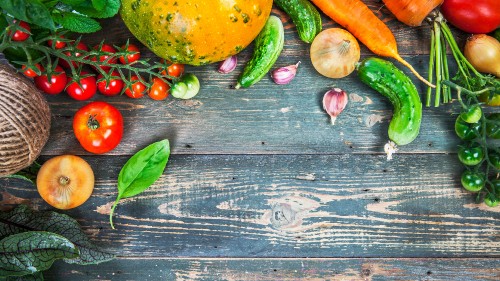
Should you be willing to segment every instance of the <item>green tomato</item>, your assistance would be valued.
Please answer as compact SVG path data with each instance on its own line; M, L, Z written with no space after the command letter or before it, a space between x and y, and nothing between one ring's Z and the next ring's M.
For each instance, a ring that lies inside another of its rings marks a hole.
M481 127L481 123L468 123L463 120L461 116L458 116L455 123L455 132L460 139L465 140L472 140L478 137Z
M198 79L194 74L188 73L187 73L180 78L180 80L174 83L170 91L172 95L176 98L184 99L188 99L192 98L197 95L200 89L200 84Z
M465 165L472 166L479 164L483 159L484 157L484 153L482 147L477 144L472 144L471 146L467 147L460 147L458 153L459 160Z
M473 192L477 192L481 190L485 185L485 179L484 174L477 172L467 170L462 174L461 179L462 186L467 190Z
M495 194L497 194L497 196L500 196L500 179L495 179L490 181L491 185L491 187L494 191Z
M491 163L495 168L495 169L500 170L500 154L496 152L490 152L488 155L489 160Z
M482 110L480 105L476 104L474 105L473 105L460 114L460 116L465 122L470 123L476 123L481 119L482 115Z
M486 116L486 133L488 137L495 139L500 139L500 113L493 113Z
M500 201L500 199L496 197L492 194L488 194L484 199L484 203L488 206L491 207L495 207L499 205Z

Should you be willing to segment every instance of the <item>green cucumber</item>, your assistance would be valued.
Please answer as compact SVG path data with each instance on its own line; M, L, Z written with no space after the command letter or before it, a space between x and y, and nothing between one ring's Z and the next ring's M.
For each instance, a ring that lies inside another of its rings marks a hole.
M252 57L247 63L243 71L239 77L238 82L235 88L239 89L240 87L247 88L261 80L271 68L279 57L284 45L284 28L282 22L277 16L270 15L264 27L254 41L254 48Z
M312 4L307 0L274 0L274 3L287 14L289 15L293 22L296 26L299 37L301 40L307 43L311 43L315 37L322 29L322 22L320 14L313 4Z
M366 84L384 96L387 97L394 107L393 116L388 129L389 138L398 145L405 145L411 142L418 136L422 117L422 105L419 94L416 87L408 76L390 62L382 59L373 57L365 59L357 66L358 74L362 82Z

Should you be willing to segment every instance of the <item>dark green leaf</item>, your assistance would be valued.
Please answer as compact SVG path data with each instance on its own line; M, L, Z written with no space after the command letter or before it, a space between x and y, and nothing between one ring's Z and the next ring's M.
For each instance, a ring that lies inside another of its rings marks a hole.
M105 5L103 9L102 10L98 10L94 7L90 1L87 1L78 6L73 7L77 12L81 13L93 18L109 18L115 16L118 12L121 4L120 0L102 0L105 1Z
M0 7L6 12L11 15L18 19L47 28L48 29L55 30L55 24L48 9L43 3L38 0L2 0L0 3Z
M61 3L71 6L78 6L84 4L86 2L88 2L88 0L60 0Z
M31 275L17 276L11 276L7 277L5 281L44 281L43 273L42 272L38 272L36 273Z
M92 4L95 9L99 11L101 11L105 8L107 1L108 0L92 0Z
M5 17L1 12L0 10L0 29L2 32L3 33L8 25L8 23Z
M73 32L80 33L92 33L97 31L101 29L100 24L95 20L89 17L74 13L62 12L54 16L54 20L65 28Z
M162 175L169 158L170 153L169 140L163 140L152 144L141 150L131 157L120 171L118 179L118 190L120 198L126 198L134 196L140 193L146 189L151 185Z
M142 192L155 182L163 173L170 154L170 150L169 141L166 139L155 143L154 143L139 151L128 160L121 170L118 177L118 195L112 207L110 214L110 223L113 229L112 217L115 209L120 199L134 196Z
M0 213L0 239L13 234L29 231L47 231L56 233L65 237L78 247L80 251L80 256L76 259L66 260L66 262L81 264L96 264L114 259L114 255L104 252L92 243L81 229L77 221L66 215L57 213L52 211L33 211L23 204L11 211Z
M49 269L55 260L64 258L69 259L78 257L79 252L75 245L65 238L55 233L40 231L29 231L8 236L0 241L0 276L19 276L31 274Z

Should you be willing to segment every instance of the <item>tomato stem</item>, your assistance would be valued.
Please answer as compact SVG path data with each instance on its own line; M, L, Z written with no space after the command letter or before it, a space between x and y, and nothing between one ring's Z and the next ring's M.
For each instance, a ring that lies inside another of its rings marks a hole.
M89 115L89 117L87 123L87 127L91 129L92 130L97 130L100 126L100 124L96 117L98 115Z

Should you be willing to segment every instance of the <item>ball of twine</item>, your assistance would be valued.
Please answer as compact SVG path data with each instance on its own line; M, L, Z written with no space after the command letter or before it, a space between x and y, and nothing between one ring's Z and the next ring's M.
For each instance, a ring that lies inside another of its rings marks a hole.
M0 176L13 174L31 165L37 158L40 154L43 147L47 142L49 135L51 119L51 113L48 104L43 96L33 83L7 65L0 63Z

